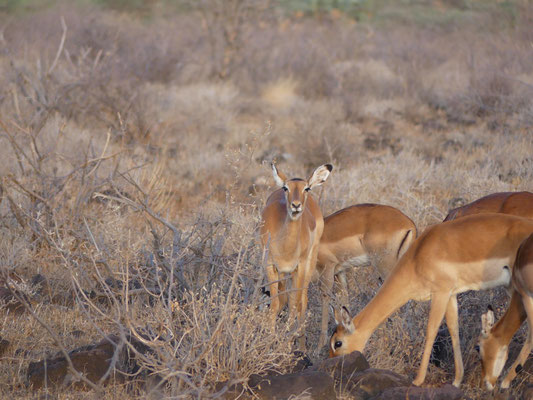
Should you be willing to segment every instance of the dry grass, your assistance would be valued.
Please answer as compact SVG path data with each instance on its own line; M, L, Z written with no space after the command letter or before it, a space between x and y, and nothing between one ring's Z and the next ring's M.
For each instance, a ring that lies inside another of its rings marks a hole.
M218 397L226 384L244 382L251 374L290 369L295 331L282 323L274 333L268 328L260 287L265 283L256 232L261 208L273 185L265 162L276 159L290 175L306 175L316 166L329 161L336 166L331 178L317 193L324 215L354 203L375 202L398 207L415 221L420 230L443 219L448 209L495 191L532 190L533 172L533 96L532 7L526 2L512 2L513 18L498 2L462 8L454 2L435 2L411 14L384 1L359 22L338 11L304 16L252 1L234 1L239 18L213 12L221 3L207 0L188 8L165 8L166 3L154 2L149 16L95 7L61 5L24 13L0 14L0 172L4 194L0 209L0 260L3 278L29 296L33 314L1 315L0 336L11 343L0 364L0 397L27 398L34 394L25 384L28 362L101 340L106 334L137 334L151 350L139 360L138 379L101 386L88 392L49 388L50 398L136 398L170 396L185 398ZM414 376L420 358L428 304L408 303L374 334L366 351L371 365ZM502 290L464 294L461 299L461 338L466 371L463 389L471 398L487 398L478 386L480 367L473 348L480 328L480 314L490 302L503 308L507 300ZM379 285L371 270L353 272L350 310L355 313L367 303ZM320 296L312 286L306 337L311 350L318 339ZM430 366L429 385L451 381L453 360L450 351L439 367ZM34 275L43 274L49 281L46 291L30 284ZM510 391L520 393L523 381Z

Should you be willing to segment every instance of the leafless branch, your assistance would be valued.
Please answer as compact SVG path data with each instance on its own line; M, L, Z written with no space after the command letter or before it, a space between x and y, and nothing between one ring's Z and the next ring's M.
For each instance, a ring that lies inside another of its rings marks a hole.
M67 26L66 24L63 16L61 16L60 20L62 28L62 34L59 46L55 57L49 69L47 74L50 75L55 68L63 50L64 44L66 39L67 31Z

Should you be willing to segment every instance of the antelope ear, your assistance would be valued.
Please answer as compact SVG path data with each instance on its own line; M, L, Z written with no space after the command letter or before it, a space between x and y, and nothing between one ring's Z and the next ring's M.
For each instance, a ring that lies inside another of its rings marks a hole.
M488 309L481 317L481 323L482 327L481 332L482 336L486 338L489 334L494 324L495 320L495 318L493 310L491 306L489 305Z
M283 187L287 179L286 175L277 169L274 163L271 163L271 166L273 173L274 180L277 185L281 187Z
M308 186L311 188L318 186L325 182L329 176L331 171L332 171L333 167L331 164L325 164L321 166L317 167L311 176L308 181Z
M350 316L349 312L347 308L343 306L339 311L339 309L335 309L334 311L335 321L337 325L341 325L348 333L352 333L355 331L355 327Z

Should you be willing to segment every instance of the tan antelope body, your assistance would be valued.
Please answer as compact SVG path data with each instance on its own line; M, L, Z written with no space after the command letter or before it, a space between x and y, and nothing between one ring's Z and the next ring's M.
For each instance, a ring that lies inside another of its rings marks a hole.
M443 222L469 215L488 212L501 213L525 217L529 218L533 218L533 193L525 191L521 192L505 192L490 194L464 206L450 210Z
M343 298L347 296L347 286L345 272L348 268L371 266L376 267L381 277L385 279L400 257L416 237L416 226L407 216L397 209L389 206L373 204L360 204L345 208L330 215L324 219L324 229L318 250L318 256L317 269L320 274L322 297L322 320L319 346L326 344L326 334L329 314L328 307L335 276L337 276L342 286Z
M494 314L490 308L482 317L482 333L480 337L480 352L482 359L482 377L488 389L492 390L506 362L508 353L508 346L513 336L527 317L528 324L528 338L524 344L520 353L503 380L501 385L504 389L508 388L519 370L531 352L533 341L533 235L530 235L521 245L518 250L512 276L512 295L509 307L504 315L493 328Z
M351 319L346 309L336 312L337 328L330 340L330 355L335 356L349 353L356 350L363 351L368 339L374 331L386 318L409 300L425 301L431 300L424 350L418 374L413 383L419 385L424 382L431 352L437 331L444 316L451 336L454 353L455 369L454 385L459 386L463 377L463 366L460 347L458 325L457 294L470 290L486 289L510 283L512 266L520 243L533 232L533 220L502 214L493 214L489 213L469 216L429 227L409 248L394 268L376 295L358 315Z
M322 234L324 224L322 214L318 205L308 192L314 187L321 185L328 177L332 168L331 164L326 164L317 168L308 180L296 179L289 179L272 164L274 179L281 188L273 192L269 197L262 214L261 237L263 246L268 249L267 267L267 274L271 299L271 307L272 323L275 323L277 315L287 300L285 278L290 273L292 277L291 281L292 287L288 293L289 301L289 307L291 315L297 311L299 322L303 320L307 306L307 291L310 281L315 274L319 240ZM302 348L306 339L301 339Z

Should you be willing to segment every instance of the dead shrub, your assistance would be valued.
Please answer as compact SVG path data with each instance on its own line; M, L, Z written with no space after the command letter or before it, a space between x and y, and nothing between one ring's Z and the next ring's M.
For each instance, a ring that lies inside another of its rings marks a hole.
M244 383L251 374L290 370L296 329L282 318L274 331L267 322L262 251L256 238L260 212L273 185L267 163L275 158L285 169L301 176L324 161L336 165L329 183L315 194L325 215L352 204L371 202L395 206L412 218L420 229L441 221L455 201L469 202L494 191L531 190L532 171L531 110L531 6L520 3L516 17L502 16L498 4L464 10L457 2L438 3L445 9L429 15L404 7L399 18L377 14L355 23L346 15L323 16L292 14L264 2L232 1L238 12L231 16L221 1L207 1L176 10L156 2L152 15L66 4L0 17L0 192L0 260L3 286L9 284L27 305L21 317L2 314L0 336L9 343L0 364L0 396L20 398L31 396L144 398L169 396L187 398L219 397L232 384ZM135 369L122 369L127 373L123 385L85 382L91 393L50 387L34 394L25 385L25 370L34 362L99 342L110 333L135 356ZM395 314L373 336L366 351L372 365L413 376L420 357L428 304L409 303ZM479 330L479 313L491 302L502 313L507 299L501 290L464 294L460 299L461 337L466 375L463 387L468 397L481 398L486 394L476 387L480 363L472 348ZM370 269L352 272L349 309L355 314L373 297L380 284ZM309 350L313 350L319 335L320 294L313 283L305 332ZM448 382L454 365L445 339L439 367L430 367L429 384ZM150 351L141 351L132 344L132 336ZM526 383L518 382L511 395L518 395ZM446 27L442 19L457 16Z

